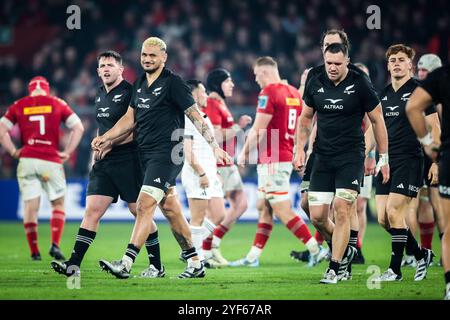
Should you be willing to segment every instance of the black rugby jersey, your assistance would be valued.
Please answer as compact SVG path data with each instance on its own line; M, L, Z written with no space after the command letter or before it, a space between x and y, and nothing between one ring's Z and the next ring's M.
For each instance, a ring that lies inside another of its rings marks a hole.
M99 135L103 135L107 131L111 129L116 123L127 111L131 97L131 84L124 80L120 84L115 87L109 92L102 86L98 88L95 99L96 119L99 130Z
M435 104L442 104L441 138L441 150L450 151L450 67L448 65L437 69L430 73L425 80L421 83L422 88L430 94Z
M357 153L359 155L363 155L365 146L364 141L364 135L362 129L362 121L366 112L371 112L379 103L377 95L367 77L361 73L349 68L346 78L336 86L328 77L326 72L322 72L312 77L305 88L304 99L305 104L314 109L317 113L317 136L314 145L314 152L320 155L327 156L337 156L342 157L349 153L353 156Z
M136 137L139 146L140 152L149 154L166 159L170 159L173 148L181 141L184 133L184 111L195 104L190 88L182 78L164 67L162 72L149 88L145 73L136 80L133 86L133 92L130 106L135 109Z
M412 78L405 83L395 92L391 83L380 92L379 98L380 97L383 110L383 115L388 133L389 151L389 156L392 158L407 158L412 156L423 157L423 153L421 145L417 138L415 133L410 124L405 111L406 105L412 93L419 84L420 83L416 80ZM430 106L426 111L427 115L437 112L436 111L434 106Z

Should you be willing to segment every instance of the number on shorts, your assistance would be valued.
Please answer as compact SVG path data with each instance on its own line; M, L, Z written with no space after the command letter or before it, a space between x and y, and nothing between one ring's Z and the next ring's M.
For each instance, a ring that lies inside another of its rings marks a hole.
M46 134L45 133L45 119L43 115L32 115L34 116L30 116L29 119L31 121L39 121L39 133L42 135Z
M289 110L288 125L288 129L290 129L294 130L295 128L297 116L297 110L295 109L291 109Z

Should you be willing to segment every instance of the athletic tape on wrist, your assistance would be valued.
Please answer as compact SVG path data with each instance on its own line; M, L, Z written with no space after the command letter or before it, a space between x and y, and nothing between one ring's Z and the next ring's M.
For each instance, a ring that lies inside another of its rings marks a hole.
M418 138L419 141L422 145L427 146L431 145L433 143L433 139L431 134L429 131L424 137L420 138Z

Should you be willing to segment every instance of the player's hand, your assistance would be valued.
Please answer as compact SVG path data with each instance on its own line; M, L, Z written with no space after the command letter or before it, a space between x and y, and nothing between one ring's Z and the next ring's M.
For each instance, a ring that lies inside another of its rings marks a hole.
M199 178L199 183L201 188L205 189L209 187L209 180L206 174L205 175Z
M385 184L389 181L390 177L389 157L387 153L380 153L378 162L375 169L375 175L376 177L379 173L381 171L383 178L382 183Z
M57 153L63 163L69 159L70 158L70 154L66 153L67 152L58 151Z
M364 174L365 176L374 175L375 173L376 164L376 160L374 158L366 157L365 159L364 166L365 170Z
M438 179L438 165L435 163L433 163L430 168L428 174L428 179L430 180L430 184L433 185L434 185L438 184L439 180Z
M238 157L237 160L237 165L243 168L245 167L246 163L246 157L244 153L245 152L241 152Z
M429 145L423 145L423 148L427 156L434 162L436 161L438 157L440 145L433 143Z
M107 145L111 144L111 141L103 135L101 136L99 136L95 137L91 143L91 146L93 150L95 150L99 151Z
M294 157L293 164L294 170L299 171L304 171L304 169L306 162L306 155L304 151L305 150L301 150L297 152L296 152Z
M19 148L18 150L17 148L11 156L15 159L19 159L20 157L20 155L22 148Z
M228 153L221 148L219 147L217 147L213 149L214 155L218 163L224 165L228 165L233 163L233 159L230 157Z
M94 154L99 158L96 158L96 161L103 159L112 149L113 148L112 144L110 140L107 140L110 142L105 143L104 147Z
M242 129L243 129L248 125L252 123L252 118L250 116L246 115L243 115L239 118L238 123L239 127Z

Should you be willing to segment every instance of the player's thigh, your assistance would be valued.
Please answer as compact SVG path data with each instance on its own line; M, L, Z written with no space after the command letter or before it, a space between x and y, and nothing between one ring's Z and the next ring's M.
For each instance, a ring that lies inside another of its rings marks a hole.
M38 213L40 205L40 197L37 197L32 199L24 200L23 216L23 220L26 224L27 223L31 222L36 223L38 222Z
M159 204L164 198L173 196L174 190L169 192L168 192L170 188L175 186L176 182L176 178L181 171L183 165L175 165L170 160L158 159L153 159L151 158L147 161L145 161L143 169L144 173L143 184L140 191L140 195L144 193L155 200Z
M387 194L377 194L375 197L377 215L378 223L383 226L386 226L388 223L386 208L387 208L387 203L389 195Z
M441 199L445 199L442 204L443 209L448 209L444 206L449 201L444 201L450 199L450 151L444 150L440 153L439 168L439 192Z
M42 187L47 194L49 200L52 201L64 197L66 190L66 183L64 169L63 165L55 162L40 160L37 164L37 170L41 180Z
M220 167L219 166L218 171L222 179L223 185L223 190L225 193L230 192L236 190L242 190L244 189L242 179L239 172L238 168L235 164L231 166L224 167Z
M36 166L36 159L28 158L21 158L18 165L17 170L17 177L21 196L24 201L34 199L40 197L42 192L41 183Z
M130 203L136 202L141 188L143 183L142 171L138 157L134 154L132 154L119 160L115 161L110 164L112 175L111 180L113 181L115 188L123 201Z
M390 161L390 166L392 162L392 165L390 183L390 188L389 192L403 195L409 197L413 198L417 197L419 190L423 183L423 158L405 158L407 159L395 160ZM382 179L378 176L378 180Z
M113 201L113 199L111 196L97 195L88 195L86 198L86 207L85 218L88 219L92 219L97 220L101 218L105 213L109 206Z
M265 198L270 204L275 214L278 214L274 206L278 203L286 203L287 200L290 204L289 190L290 192L290 178L293 168L292 163L288 162L276 162L278 163L260 164L257 166L258 180L258 188L264 190Z
M119 191L114 182L113 177L117 168L111 164L109 160L102 160L95 163L92 168L89 174L87 189L87 196L103 196L112 198L112 203L116 203L118 199ZM133 201L136 202L136 199Z
M362 157L354 159L337 161L336 166L335 186L336 190L341 190L345 193L343 190L352 190L359 194L364 177L364 160ZM347 196L344 200L348 200L352 203L356 201L356 198L347 199ZM336 195L337 198L341 198L337 194Z

